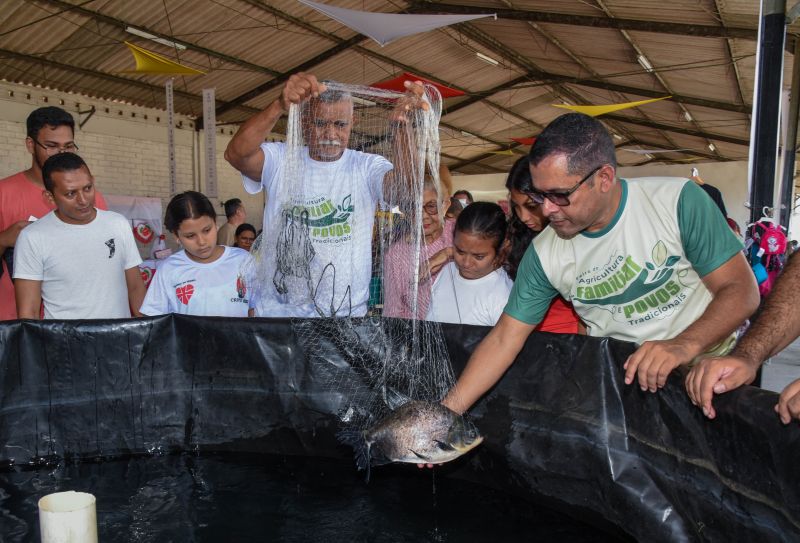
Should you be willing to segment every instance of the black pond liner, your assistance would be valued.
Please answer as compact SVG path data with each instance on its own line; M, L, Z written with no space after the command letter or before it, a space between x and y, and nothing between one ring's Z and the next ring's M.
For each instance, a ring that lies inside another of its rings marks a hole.
M329 322L182 317L173 315L139 320L16 322L0 325L0 469L0 494L10 495L21 473L58 464L54 477L83 462L153 455L154 466L165 457L252 454L351 459L352 453L333 437L340 424L336 416L349 406L346 391L332 390L330 382L363 382L365 366L349 363L353 354L372 353L376 321L365 319L339 329ZM677 371L656 395L623 384L622 365L635 346L615 340L533 333L517 361L501 381L470 413L486 440L470 455L437 469L438 476L463 480L548 504L606 530L611 525L641 541L775 541L800 539L800 429L796 423L783 427L773 410L778 395L748 386L715 399L718 418L710 422L689 402ZM453 366L457 374L488 328L445 325L444 330ZM306 352L298 339L319 328L314 352ZM395 467L377 467L372 474L387 474L396 473ZM8 515L7 505L0 495L0 514ZM405 327L406 321L392 321L392 326ZM402 475L418 477L409 467Z

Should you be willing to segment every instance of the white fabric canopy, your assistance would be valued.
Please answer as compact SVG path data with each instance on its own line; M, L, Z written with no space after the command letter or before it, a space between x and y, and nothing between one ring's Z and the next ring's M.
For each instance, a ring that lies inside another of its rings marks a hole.
M488 17L496 18L496 14L464 15L442 15L378 13L366 12L335 7L306 0L297 0L300 2L324 14L358 32L371 38L383 46L399 38L470 20Z

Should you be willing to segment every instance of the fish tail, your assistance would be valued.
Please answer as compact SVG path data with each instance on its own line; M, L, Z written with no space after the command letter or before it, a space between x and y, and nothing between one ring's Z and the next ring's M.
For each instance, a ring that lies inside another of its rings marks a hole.
M335 434L340 442L353 448L355 454L355 458L358 470L367 470L367 482L369 481L370 455L370 446L365 437L364 432L354 428L344 428Z

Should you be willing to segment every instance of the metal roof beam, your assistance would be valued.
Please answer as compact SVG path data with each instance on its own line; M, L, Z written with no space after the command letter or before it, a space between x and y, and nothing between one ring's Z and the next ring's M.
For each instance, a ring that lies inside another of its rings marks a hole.
M455 87L450 83L415 67L401 63L391 58L359 45L369 37L359 34L347 40L327 32L272 6L265 4L258 0L244 0L249 4L265 11L337 44L334 47L290 70L289 73L307 70L329 58L350 48L360 53L390 65L437 83L468 93L468 90ZM287 79L286 77L270 81L247 93L230 101L233 104L245 102L282 84ZM485 100L488 105L507 114L512 115L541 129L541 125L523 117L511 110L493 102L481 96L477 101L481 99ZM217 115L225 112L217 110ZM453 108L449 108L449 112L453 112Z
M687 149L685 149L678 151L674 151L675 154L682 154L709 159L710 161L731 160L729 158L722 156L721 157L714 154ZM627 146L630 145L638 145L647 148L654 148L668 150L668 146L661 143L657 143L641 140L639 137L634 140L625 142L623 145ZM621 150L622 145L617 147L618 150Z
M531 81L538 81L537 85L564 84L573 84L646 97L659 98L666 96L664 92L655 90L620 85L593 78L581 78L545 72L532 65L530 61L512 50L504 44L467 23L463 23L458 26L458 31L483 46L496 51L528 72L523 77ZM752 107L747 105L724 102L682 95L673 95L668 100L704 107L748 114L751 112Z
M255 72L264 73L274 77L278 77L284 74L266 67L251 63L237 57L227 55L215 50L165 34L161 33L142 25L125 21L61 0L36 0L36 2L53 5L64 11L69 11L104 23L119 28L124 32L127 27L134 27L160 38L171 41L194 51L246 68Z
M409 11L417 13L478 14L496 13L498 18L512 20L614 29L700 37L735 38L757 40L757 29L678 23L669 23L634 19L599 17L526 10L424 2L411 0Z
M134 87L158 93L162 97L165 91L164 87L151 84L136 80L108 74L72 65L60 63L46 58L24 54L4 49L0 49L0 62L5 58L16 59L31 62L44 64L45 66L80 74L101 79L118 84ZM198 102L202 102L202 96L175 89L173 95L189 100L194 100ZM237 106L237 108L249 114L253 114L259 111L257 109L245 106ZM227 102L216 100L220 103L224 104ZM151 105L145 107L157 107Z
M279 86L289 79L291 75L298 72L305 71L329 59L350 48L355 44L362 41L367 38L359 34L348 40L346 40L293 68L288 72L260 85L229 101L224 105L217 107L216 115L222 114Z
M497 156L495 152L487 152L465 160L459 162L450 166L451 171L455 171L467 165L475 163L488 158ZM511 149L521 146L517 141L506 146L504 150L507 149ZM491 167L487 165L483 166Z
M637 125L659 130L672 132L715 141L720 141L748 147L750 144L749 140L734 137L721 134L716 134L698 130L674 126L666 124L634 118L615 114L606 114L598 118L601 120L606 120Z

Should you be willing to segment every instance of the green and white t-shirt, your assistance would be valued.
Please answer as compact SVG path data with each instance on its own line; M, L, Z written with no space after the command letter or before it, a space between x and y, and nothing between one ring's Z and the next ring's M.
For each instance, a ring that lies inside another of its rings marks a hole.
M523 258L505 313L525 323L534 324L541 321L553 297L559 294L571 302L592 336L605 336L638 343L675 337L702 315L713 297L700 279L715 270L743 249L742 243L733 233L715 205L705 192L692 181L678 178L643 178L621 181L622 195L619 207L610 224L601 231L580 233L571 239L562 239L549 227L536 237Z

